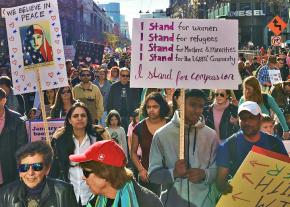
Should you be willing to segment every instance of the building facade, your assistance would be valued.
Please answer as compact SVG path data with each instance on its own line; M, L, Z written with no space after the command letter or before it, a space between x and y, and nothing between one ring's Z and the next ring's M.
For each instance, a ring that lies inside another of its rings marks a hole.
M106 14L112 18L114 22L118 24L120 27L121 23L121 19L120 8L120 3L115 3L115 2L113 3L103 4L99 4L100 7L105 10Z
M280 0L275 1L277 3L271 3L274 1L251 0L233 0L229 1L216 1L211 3L208 11L208 19L239 19L239 36L240 46L247 45L248 42L253 42L255 46L269 46L271 37L274 35L267 26L270 21L277 15L281 17L287 24L288 21L288 29L284 30L281 35L284 40L290 39L289 30L289 2L286 0Z

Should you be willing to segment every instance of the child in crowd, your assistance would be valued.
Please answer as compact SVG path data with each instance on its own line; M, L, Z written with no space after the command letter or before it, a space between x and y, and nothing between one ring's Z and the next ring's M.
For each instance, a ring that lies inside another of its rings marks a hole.
M135 109L133 113L130 118L132 117L132 121L130 123L128 127L127 138L128 136L128 144L129 152L131 152L132 135L133 130L134 128L140 120L139 115L139 109ZM142 154L141 150L140 145L137 152L137 155L141 157L141 152Z
M267 133L274 136L274 130L275 122L269 115L265 114L264 115L263 113L261 122L261 126L260 128L262 132Z
M31 121L37 119L36 114L37 112L37 108L31 108L27 115L27 119Z
M106 119L106 128L110 134L112 139L116 141L122 148L124 151L127 158L128 160L128 151L127 146L126 135L125 131L123 127L121 127L121 118L119 113L115 110L111 110L108 115Z

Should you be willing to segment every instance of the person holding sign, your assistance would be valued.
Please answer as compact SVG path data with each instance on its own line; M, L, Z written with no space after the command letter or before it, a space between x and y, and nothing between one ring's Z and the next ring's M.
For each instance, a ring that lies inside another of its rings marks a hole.
M264 133L260 131L262 115L261 109L257 103L252 101L247 101L240 105L238 109L238 113L240 124L241 130L230 137L223 143L219 146L217 154L217 160L218 172L216 182L218 190L223 194L226 194L232 192L232 187L227 180L234 176L239 167L247 155L251 150L253 145L255 145L275 152L283 154L289 156L281 140L271 135Z
M80 206L85 206L91 194L90 190L85 183L86 182L82 179L83 175L81 168L75 163L69 162L69 155L82 153L90 147L94 143L101 140L106 139L110 139L108 132L102 127L98 125L93 125L93 121L88 109L84 104L80 102L76 102L69 110L66 117L65 122L65 127L58 129L53 136L51 145L53 146L55 156L50 175L52 177L59 178L65 181L69 182L73 184L76 197Z
M204 106L206 102L206 98L203 92L197 89L185 90L185 136L184 147L185 159L179 160L179 135L180 117L178 109L175 113L171 121L157 131L154 135L151 146L149 160L149 180L153 183L162 184L161 199L165 207L186 207L190 206L201 207L215 207L215 201L210 198L210 192L211 186L215 180L216 172L215 160L216 156L216 150L218 146L218 139L215 131L207 126L202 115Z
M261 68L258 72L257 78L262 86L264 90L265 90L269 89L272 85L269 74L269 70L274 70L278 69L276 67L277 61L276 56L272 55L268 57L268 59L267 64L262 67Z
M74 194L72 185L59 180L54 179L47 177L50 170L53 154L51 147L45 142L41 141L37 141L25 145L16 152L16 156L20 180L11 183L4 187L0 191L0 206L3 207L21 206L34 207L46 207L50 206L57 207L78 207L77 202Z

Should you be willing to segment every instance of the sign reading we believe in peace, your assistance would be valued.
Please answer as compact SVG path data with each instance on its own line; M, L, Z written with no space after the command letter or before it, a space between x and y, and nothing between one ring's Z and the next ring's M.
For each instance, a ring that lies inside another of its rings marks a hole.
M237 89L238 85L241 81L238 71L238 20L232 20L175 19L133 19L133 25L132 48L132 62L130 84L131 87L170 88L189 88L212 89L216 88Z
M61 29L59 18L58 5L57 0L47 0L11 8L2 8L1 11L2 17L6 19L7 37L8 41L11 67L12 77L14 89L14 94L19 94L33 92L37 91L37 77L35 69L39 69L42 90L57 88L67 86L68 84L65 61Z

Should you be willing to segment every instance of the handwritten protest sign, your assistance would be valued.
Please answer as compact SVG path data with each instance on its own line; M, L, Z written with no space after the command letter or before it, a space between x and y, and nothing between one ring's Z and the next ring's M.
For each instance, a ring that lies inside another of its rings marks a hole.
M251 152L249 153L231 182L233 189L233 193L221 197L216 207L231 207L235 206L244 207L261 207L265 206L282 207L290 206L289 194L290 190L289 186L290 172L290 158L286 156L266 150L262 148L254 146Z
M30 135L29 133L30 141L32 142L40 140L44 140L43 141L47 138L46 137L44 129L44 125L43 121L31 121L29 125L29 129ZM53 134L56 130L57 129L64 126L64 120L60 119L56 120L50 120L48 121L48 125L49 137L51 138Z
M269 75L271 83L271 84L275 84L275 83L283 81L282 80L282 79L281 75L280 70L268 70Z
M37 90L37 74L33 69L41 68L40 72L41 86L43 90L51 89L66 86L68 85L62 37L61 32L61 27L59 19L58 5L57 0L48 0L35 3L23 5L11 8L2 8L1 13L6 20L7 36L9 47L12 77L14 88L14 94L20 94L38 91Z
M132 61L130 85L132 87L169 88L213 88L237 89L238 85L241 81L238 71L238 20L233 20L177 19L133 19L133 26L132 51Z
M289 155L290 155L290 140L283 140L283 143Z

